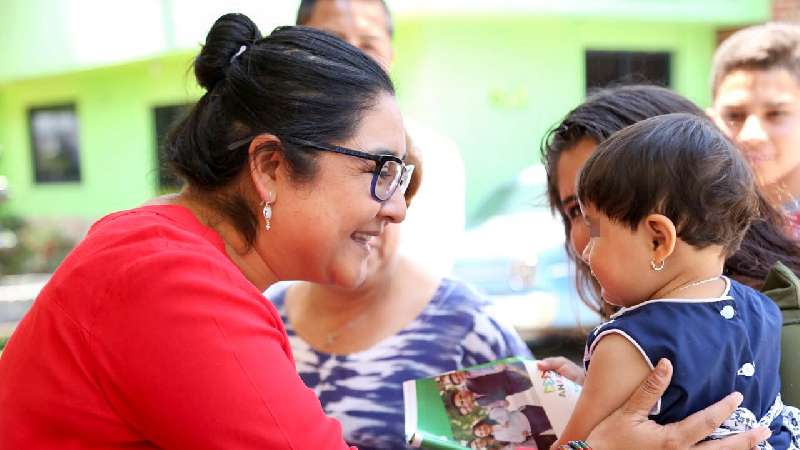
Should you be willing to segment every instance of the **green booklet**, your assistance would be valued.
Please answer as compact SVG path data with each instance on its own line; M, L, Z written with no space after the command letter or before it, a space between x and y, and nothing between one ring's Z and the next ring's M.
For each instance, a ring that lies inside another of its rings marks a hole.
M411 446L429 449L542 449L547 450L565 427L580 394L580 386L552 371L542 372L536 366L535 361L521 358L509 358L424 379L406 381L403 386L404 391L406 440Z

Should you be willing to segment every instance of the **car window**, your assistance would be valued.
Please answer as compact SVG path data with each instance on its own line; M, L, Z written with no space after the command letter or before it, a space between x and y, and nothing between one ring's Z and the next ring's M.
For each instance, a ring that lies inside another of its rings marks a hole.
M540 209L549 209L546 192L546 179L544 179L544 170L539 166L534 166L522 172L512 180L504 183L489 194L470 221L470 225L474 226L484 222L493 216L530 212Z

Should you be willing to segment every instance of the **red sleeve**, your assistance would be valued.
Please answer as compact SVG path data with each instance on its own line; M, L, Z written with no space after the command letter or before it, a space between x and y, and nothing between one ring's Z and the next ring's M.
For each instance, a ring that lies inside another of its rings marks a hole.
M304 385L295 370L284 329L273 306L249 284L227 260L217 255L184 251L164 251L153 257L138 260L125 270L124 281L112 289L109 303L96 312L94 325L89 327L89 339L100 373L96 381L114 410L145 438L164 448L219 449L346 449L339 422L325 416L314 393Z

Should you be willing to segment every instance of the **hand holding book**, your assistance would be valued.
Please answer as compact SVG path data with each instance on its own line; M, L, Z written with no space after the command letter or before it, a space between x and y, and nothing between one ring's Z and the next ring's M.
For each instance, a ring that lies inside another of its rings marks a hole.
M553 372L542 372L539 368L549 368L561 361L545 360L538 365L534 362L514 358L427 379L404 382L406 409L406 432L410 445L431 449L495 449L499 450L546 449L566 422L579 392L579 387L567 378ZM666 389L672 374L672 365L663 359L650 376L622 407L599 424L592 432L586 442L595 450L627 449L722 450L748 450L769 436L769 429L757 429L721 440L698 443L739 405L741 397L734 394L680 422L662 427L648 418L649 411ZM477 396L460 395L455 404L446 392L464 390L469 386L484 393ZM486 419L492 420L491 428L479 426L476 434L475 424ZM517 441L520 435L525 442L501 441L498 436ZM568 365L560 364L556 369L563 374ZM493 402L487 401L501 396L506 391L506 398ZM473 380L488 375L494 375L494 379ZM525 373L531 384L526 387ZM486 404L490 411L486 411L480 404ZM509 417L500 421L504 413ZM496 386L495 393L488 387ZM503 406L506 412L495 408Z

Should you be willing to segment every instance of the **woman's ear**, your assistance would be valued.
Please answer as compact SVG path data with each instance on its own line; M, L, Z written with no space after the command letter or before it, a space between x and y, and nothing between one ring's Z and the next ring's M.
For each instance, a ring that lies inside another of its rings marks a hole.
M277 194L276 190L277 186L278 168L286 162L283 157L282 146L280 139L274 135L270 134L262 134L254 138L249 147L248 151L249 173L257 194L261 201L270 203L274 201Z
M669 257L673 252L675 248L677 239L677 233L674 223L666 216L659 214L650 214L644 220L644 230L649 241L653 255L653 262L659 264Z

